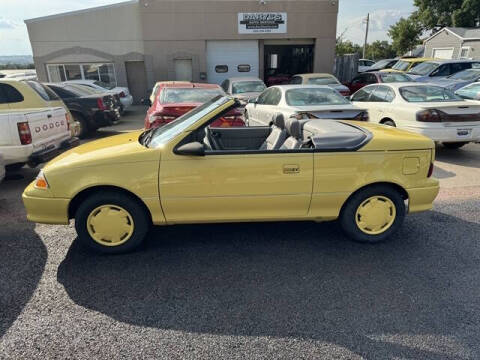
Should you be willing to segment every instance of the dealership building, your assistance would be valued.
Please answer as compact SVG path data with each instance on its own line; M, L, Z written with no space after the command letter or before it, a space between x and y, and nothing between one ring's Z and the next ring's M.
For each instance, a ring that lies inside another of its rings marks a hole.
M338 0L136 0L106 6L26 20L36 68L39 80L55 82L73 79L94 79L120 86L128 86L137 101L144 96L157 80L185 80L199 82L221 83L225 78L237 76L279 77L307 72L332 72L334 60L338 6Z

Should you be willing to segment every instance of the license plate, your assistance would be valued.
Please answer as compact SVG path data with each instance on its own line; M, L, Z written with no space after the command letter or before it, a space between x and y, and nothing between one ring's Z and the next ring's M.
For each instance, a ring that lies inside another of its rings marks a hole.
M460 137L467 137L471 135L471 133L472 129L457 129L457 135Z

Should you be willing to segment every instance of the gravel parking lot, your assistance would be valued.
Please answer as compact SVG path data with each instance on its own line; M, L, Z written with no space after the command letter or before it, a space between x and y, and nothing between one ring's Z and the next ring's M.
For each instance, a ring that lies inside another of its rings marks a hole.
M88 253L76 244L74 227L38 225L27 222L20 196L25 186L36 176L38 169L25 168L9 177L0 188L0 359L53 358L110 359L133 358L189 359L479 359L480 352L480 144L474 144L457 151L438 148L435 176L441 179L442 189L433 211L408 217L402 230L388 242L373 246L352 243L343 236L336 224L292 223L197 225L153 229L145 245L136 253L119 256L102 256ZM96 138L142 127L145 108L137 107L116 126L99 131Z

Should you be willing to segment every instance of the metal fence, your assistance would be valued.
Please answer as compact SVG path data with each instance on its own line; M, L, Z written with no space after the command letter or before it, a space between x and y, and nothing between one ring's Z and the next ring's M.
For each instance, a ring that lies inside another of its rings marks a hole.
M359 54L348 54L350 55L339 56L335 58L334 73L340 82L350 82L358 73L358 68Z

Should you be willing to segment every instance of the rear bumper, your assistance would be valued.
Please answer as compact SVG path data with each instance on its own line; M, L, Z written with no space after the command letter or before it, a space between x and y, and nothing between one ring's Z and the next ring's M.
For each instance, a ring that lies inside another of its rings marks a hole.
M429 210L433 208L433 203L439 192L439 184L437 180L431 179L435 184L429 187L421 188L409 189L407 190L409 197L409 213L415 213Z
M480 141L480 122L473 124L458 124L457 126L431 127L433 128L425 127L405 127L405 130L411 131L425 136L435 141L440 142L476 142ZM466 133L466 135L459 135L459 133Z
M128 96L122 98L121 96L120 101L124 109L124 110L131 106L133 103L133 99L132 95L128 95Z
M53 145L45 149L33 153L29 156L27 161L29 165L33 167L41 163L49 161L64 151L70 149L79 145L79 139L75 137L66 140L61 143L59 147L56 147Z
M92 120L91 126L94 128L97 128L105 126L109 126L120 119L120 113L119 109L117 110L112 110L98 111L93 115Z

